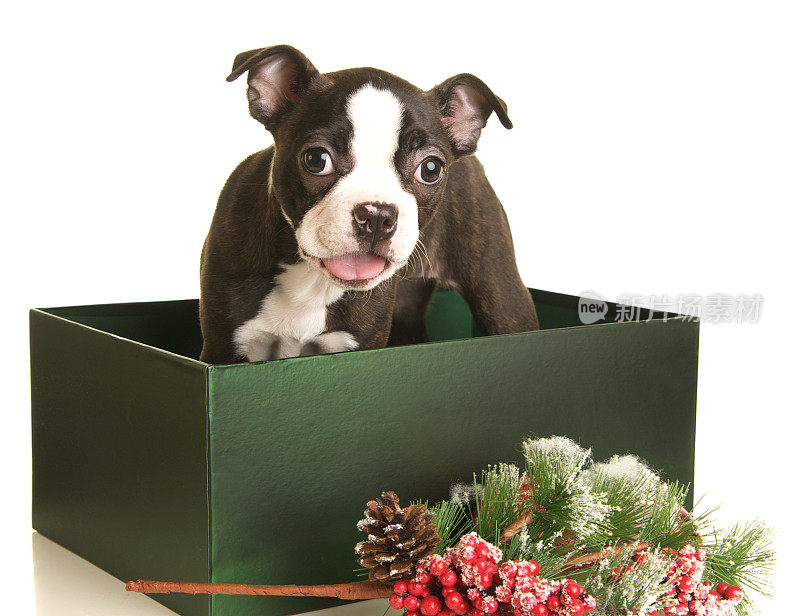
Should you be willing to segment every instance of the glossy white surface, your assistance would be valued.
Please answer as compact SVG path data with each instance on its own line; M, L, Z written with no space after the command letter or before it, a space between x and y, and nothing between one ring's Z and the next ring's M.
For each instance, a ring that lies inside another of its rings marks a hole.
M175 616L174 612L145 596L124 591L124 583L37 533L31 535L34 573L35 616ZM381 616L386 612L388 604L385 600L372 600L306 613L315 616Z

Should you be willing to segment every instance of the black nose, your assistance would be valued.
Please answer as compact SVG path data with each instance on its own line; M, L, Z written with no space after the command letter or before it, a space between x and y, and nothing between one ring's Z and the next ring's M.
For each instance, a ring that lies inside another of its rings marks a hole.
M368 240L373 244L378 241L389 239L396 232L398 212L394 205L376 203L364 203L355 207L353 214L355 233L357 237Z

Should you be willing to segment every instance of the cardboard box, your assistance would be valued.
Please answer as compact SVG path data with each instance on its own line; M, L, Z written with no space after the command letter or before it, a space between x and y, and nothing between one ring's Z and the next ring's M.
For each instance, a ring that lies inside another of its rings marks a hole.
M453 292L438 293L428 323L433 342L422 345L227 366L211 366L196 360L201 344L196 300L43 309L30 311L33 432L33 525L39 532L120 578L251 583L333 583L357 579L353 546L361 537L354 524L362 517L365 502L390 488L404 499L443 499L454 481L467 481L489 463L520 460L523 436L567 435L594 449L596 460L629 451L642 455L668 479L693 480L698 324L677 316L635 322L580 324L577 297L534 291L543 331L474 338L468 306ZM258 597L174 596L155 598L184 616L281 615L322 608L336 600Z

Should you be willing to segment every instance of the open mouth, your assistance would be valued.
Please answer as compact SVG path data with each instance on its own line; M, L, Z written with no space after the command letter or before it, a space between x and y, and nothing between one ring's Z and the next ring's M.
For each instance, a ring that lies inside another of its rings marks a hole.
M321 259L322 264L332 276L340 280L356 286L370 282L379 276L389 266L386 258L373 252L366 252L343 255L339 257Z

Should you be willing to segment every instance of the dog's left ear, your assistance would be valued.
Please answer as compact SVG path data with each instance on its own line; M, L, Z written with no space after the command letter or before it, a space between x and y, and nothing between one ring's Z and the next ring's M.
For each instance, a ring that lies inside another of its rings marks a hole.
M227 82L232 82L247 71L248 88L247 92L250 114L270 131L274 130L284 112L297 103L312 81L319 73L312 63L297 49L288 45L278 45L269 47L242 52L235 57L231 73L227 78Z
M475 152L480 134L492 112L496 113L502 125L509 130L513 126L507 114L507 104L495 94L483 81L473 75L464 73L450 78L429 91L438 105L442 115L442 122L450 137L454 153L460 156Z

